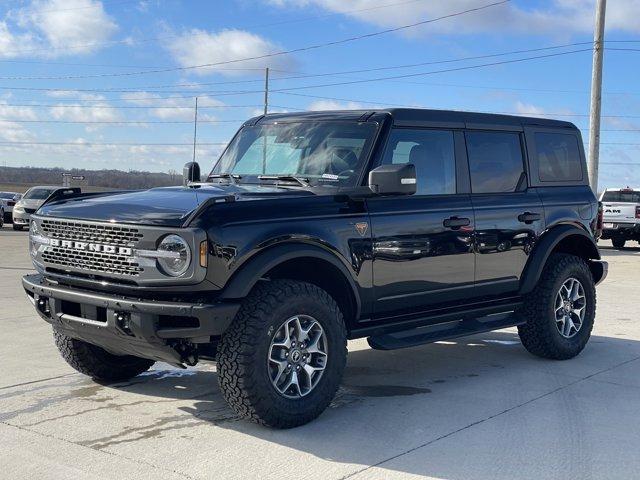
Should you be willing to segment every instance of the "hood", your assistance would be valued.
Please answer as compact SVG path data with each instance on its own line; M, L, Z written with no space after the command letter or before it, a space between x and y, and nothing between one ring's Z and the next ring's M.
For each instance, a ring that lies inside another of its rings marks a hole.
M16 201L16 206L22 207L23 208L36 209L40 207L44 202L44 200L40 199L22 199L17 202Z
M212 198L222 198L233 195L237 201L252 200L285 196L314 195L310 190L279 188L271 186L249 185L226 185L202 184L195 187L164 187L141 191L124 192L87 197L78 197L50 203L39 210L38 215L46 217L53 217L82 220L178 227L182 225L189 215L202 203Z

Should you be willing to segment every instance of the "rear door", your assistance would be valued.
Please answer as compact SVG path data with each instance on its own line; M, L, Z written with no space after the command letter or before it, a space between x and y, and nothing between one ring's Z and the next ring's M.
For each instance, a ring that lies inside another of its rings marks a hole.
M373 245L373 273L375 304L375 317L380 318L410 313L418 314L436 304L464 299L473 295L474 271L473 233L474 217L468 189L468 173L460 169L460 160L456 162L456 151L464 150L464 139L462 131L439 129L395 128L390 135L381 164L414 163L417 174L417 193L411 196L374 197L366 201L371 221Z
M471 183L471 197L475 213L476 227L475 241L476 261L475 278L477 295L495 295L518 291L519 281L532 248L537 238L544 228L544 213L541 200L536 190L527 187L523 135L521 131L492 131L470 130L465 133Z

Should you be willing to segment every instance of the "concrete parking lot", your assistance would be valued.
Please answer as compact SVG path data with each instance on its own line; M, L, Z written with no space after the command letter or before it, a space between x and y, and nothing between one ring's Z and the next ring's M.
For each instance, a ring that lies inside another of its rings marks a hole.
M610 262L609 279L599 287L596 324L591 342L579 358L559 363L531 357L520 344L514 328L458 340L391 352L371 351L364 341L351 342L344 385L330 408L314 423L289 431L270 430L236 419L225 404L218 389L214 365L203 365L184 371L160 363L149 373L122 384L100 385L76 373L60 358L52 340L51 329L35 315L20 286L20 277L31 270L26 232L13 232L8 225L0 233L0 460L2 478L165 479L183 478L330 479L346 478L531 479L622 479L637 478L640 467L640 335L638 312L640 301L640 247L617 252L603 241L602 256Z

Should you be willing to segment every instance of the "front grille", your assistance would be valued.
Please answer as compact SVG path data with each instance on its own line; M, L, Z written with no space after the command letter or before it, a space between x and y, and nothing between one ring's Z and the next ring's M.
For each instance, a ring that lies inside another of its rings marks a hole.
M34 214L36 211L36 209L30 208L24 208L25 213L30 214Z
M117 226L113 225L91 224L62 220L53 220L43 219L41 225L42 230L45 236L63 240L74 240L120 246L134 246L144 235L135 228Z
M115 274L129 276L138 276L143 269L140 265L129 257L123 255L84 251L60 247L49 247L42 254L43 261L51 265L55 265L63 267L69 267L103 273Z

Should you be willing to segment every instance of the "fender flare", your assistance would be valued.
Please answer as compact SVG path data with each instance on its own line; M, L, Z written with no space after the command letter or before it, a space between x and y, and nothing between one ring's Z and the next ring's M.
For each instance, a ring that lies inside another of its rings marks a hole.
M600 254L597 246L593 238L584 230L574 225L569 225L565 224L554 227L547 231L536 244L533 252L526 265L525 270L520 283L520 289L519 293L522 295L531 292L537 283L542 273L544 267L549 257L558 244L568 237L577 235L587 241L590 246L585 256L589 259L600 260Z
M242 264L229 280L220 295L220 299L237 299L246 297L258 281L270 270L283 263L294 259L313 258L325 261L338 269L348 282L356 304L356 319L359 315L361 310L361 298L353 276L349 270L336 254L330 252L320 247L308 244L288 243L271 247L255 255Z

